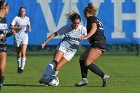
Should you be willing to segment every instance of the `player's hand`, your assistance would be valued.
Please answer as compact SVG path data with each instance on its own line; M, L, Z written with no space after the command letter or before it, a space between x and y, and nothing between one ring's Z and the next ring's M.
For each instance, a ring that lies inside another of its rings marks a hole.
M80 37L80 41L87 40L87 38L85 37L81 38Z
M42 43L41 46L41 48L44 48L46 44L47 43Z
M13 29L12 28L10 33L12 34L16 34L16 31Z
M11 34L15 34L16 33L15 29L11 29Z

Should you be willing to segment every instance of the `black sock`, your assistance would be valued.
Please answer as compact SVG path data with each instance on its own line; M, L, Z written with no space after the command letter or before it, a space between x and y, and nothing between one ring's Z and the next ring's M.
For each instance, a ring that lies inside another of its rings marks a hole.
M4 80L4 76L0 75L0 84L3 84Z
M99 67L94 64L91 64L86 67L96 74L102 78L104 77L104 75L103 71L100 70Z
M87 78L88 69L87 68L85 65L85 64L84 60L80 60L80 62L79 60L80 66L82 78Z

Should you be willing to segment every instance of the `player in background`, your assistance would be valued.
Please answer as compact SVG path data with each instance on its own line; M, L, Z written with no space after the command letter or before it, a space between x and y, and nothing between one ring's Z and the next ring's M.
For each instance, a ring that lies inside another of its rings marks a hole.
M26 61L26 53L28 42L28 34L26 30L27 26L28 27L28 31L31 32L31 28L30 21L29 17L25 16L26 12L26 8L24 7L20 7L19 12L19 13L13 20L11 24L11 28L16 30L16 34L14 36L14 43L16 48L17 56L18 69L18 73L22 73L24 69Z
M46 69L43 74L41 80L40 78L39 83L49 84L48 83L47 78L50 76L55 76L57 75L59 71L62 67L63 66L70 61L75 54L80 43L80 38L81 38L87 35L87 31L85 27L81 25L80 26L81 20L81 18L79 14L77 13L67 14L68 20L71 20L72 24L69 24L62 27L56 32L50 35L41 45L42 48L44 48L47 42L48 42L52 39L58 35L64 35L64 37L57 47L55 52L53 60L50 62L46 68Z
M13 33L14 35L14 30L12 30L12 31L8 33L8 27L5 16L7 15L9 11L9 7L8 3L4 0L0 0L0 87L3 85L5 72L6 62L7 54L6 49L7 51L7 46L6 37L8 37L12 35Z
M79 87L80 86L87 85L88 83L87 75L88 71L88 69L102 78L103 82L102 86L105 87L109 78L109 76L105 74L101 69L100 71L100 68L93 63L103 54L103 52L107 51L106 50L106 39L104 35L104 30L103 25L95 15L96 15L96 10L97 10L93 4L91 3L89 3L87 7L84 10L84 15L87 21L87 27L86 25L87 31L87 36L86 36L80 39L83 40L89 40L91 46L80 56L80 60L79 60L81 71L82 79L79 83L75 84L75 85Z

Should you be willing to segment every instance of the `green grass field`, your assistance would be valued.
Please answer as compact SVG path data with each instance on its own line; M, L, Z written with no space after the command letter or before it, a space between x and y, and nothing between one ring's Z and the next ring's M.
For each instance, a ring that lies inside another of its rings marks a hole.
M81 87L76 87L73 85L81 79L80 74L80 70L78 60L79 56L75 56L71 61L70 63L65 65L60 72L58 76L60 81L60 82L59 86L55 87L40 85L38 81L42 75L43 71L44 71L47 64L51 61L52 57L53 56L28 56L27 58L27 62L24 73L22 74L17 74L17 70L16 57L12 56L8 56L7 62L6 73L5 82L5 86L2 87L1 93L140 93L140 57L138 56L103 56L99 59L96 62L97 65L111 77L108 83L107 87L103 88L102 86L101 88L102 83L101 79L90 71L88 75L89 83L87 86Z

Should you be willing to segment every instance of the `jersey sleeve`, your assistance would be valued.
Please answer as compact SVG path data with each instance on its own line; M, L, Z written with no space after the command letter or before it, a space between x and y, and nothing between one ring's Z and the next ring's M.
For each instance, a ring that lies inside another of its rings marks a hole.
M11 24L12 26L16 25L17 19L17 17L15 17L12 22Z
M61 36L62 35L67 32L68 32L68 30L67 26L64 26L60 28L57 32L57 34Z

